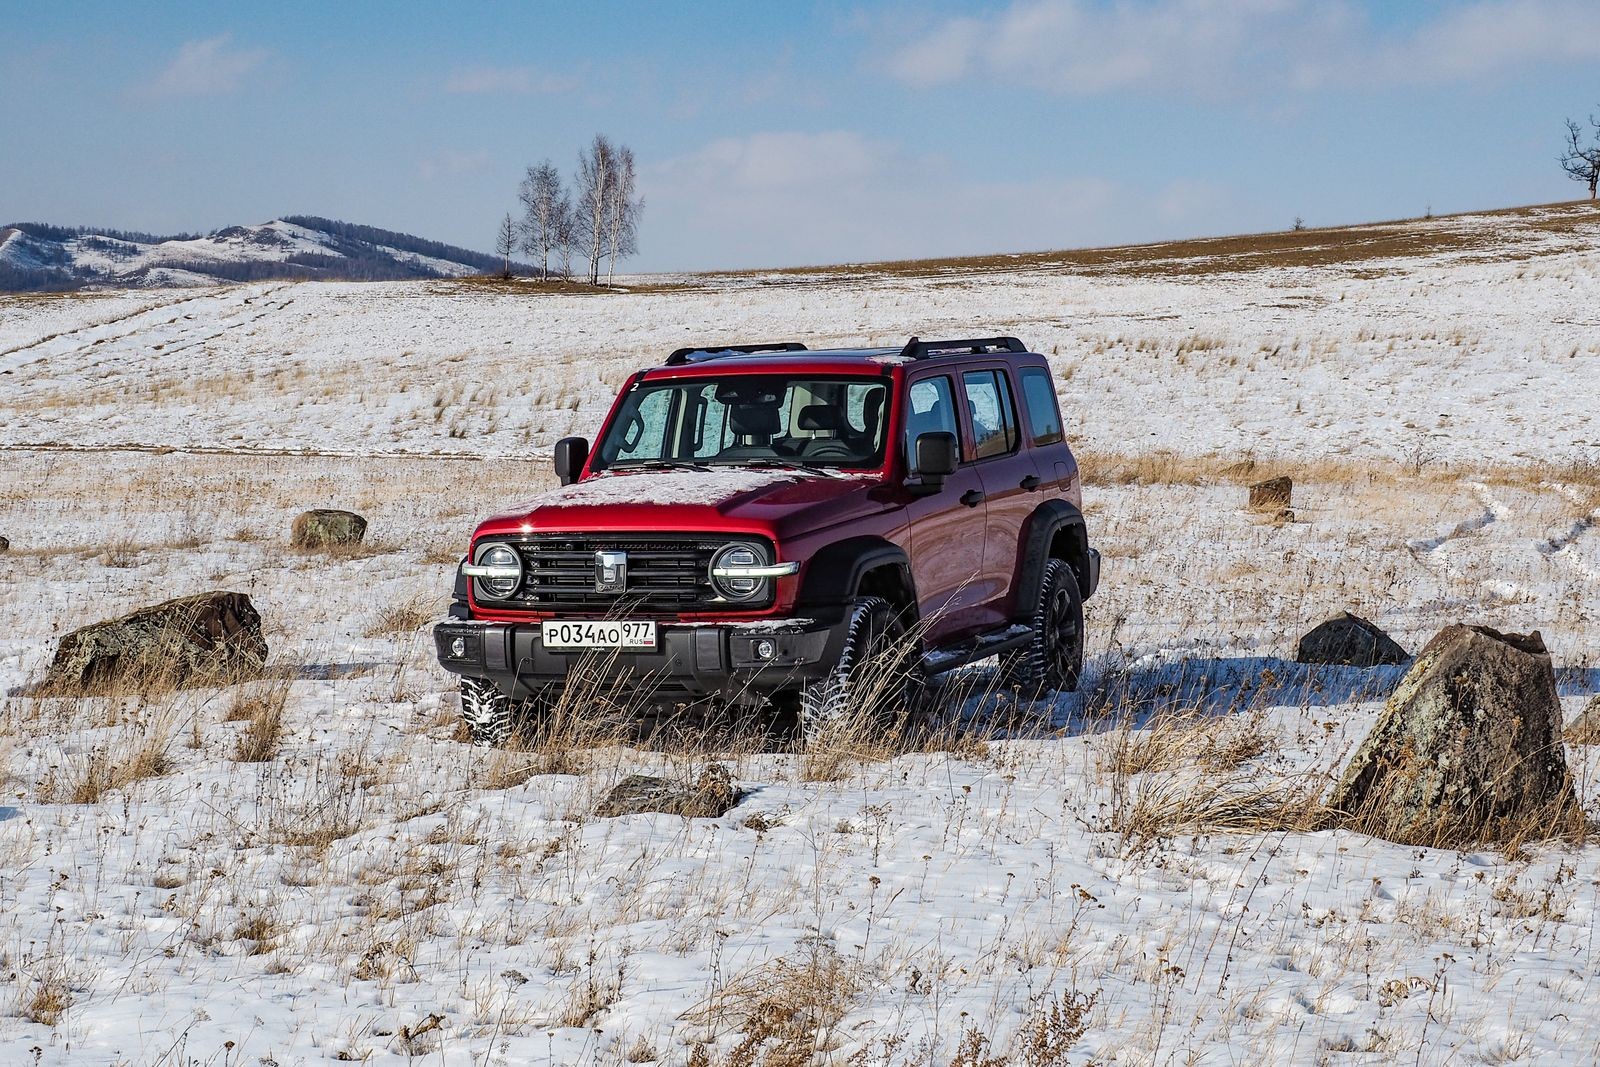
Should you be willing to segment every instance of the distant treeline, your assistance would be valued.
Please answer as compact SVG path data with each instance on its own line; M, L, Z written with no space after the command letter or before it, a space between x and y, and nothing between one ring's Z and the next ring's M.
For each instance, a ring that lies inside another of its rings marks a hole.
M499 258L463 248L402 233L369 226L312 216L285 216L282 221L353 241L386 246L410 253L472 266L487 273L497 272L501 265Z
M486 273L497 273L502 263L495 257L403 233L313 216L286 216L281 220L317 233L322 250L293 252L282 259L260 258L223 259L173 256L170 249L158 265L130 272L107 271L76 261L67 241L114 259L133 260L147 250L139 247L178 241L238 237L264 248L281 247L283 243L274 232L233 226L208 235L189 234L164 236L139 232L24 222L1 228L20 230L28 240L27 254L34 262L26 266L0 261L0 291L49 291L77 289L90 284L140 285L151 271L186 271L225 281L246 282L279 279L312 279L385 281L440 277L441 272L425 264L409 261L409 255L442 260Z
M63 242L77 237L92 236L104 237L122 241L149 244L177 241L195 240L205 235L196 233L169 235L157 235L136 231L126 231L94 227L72 226L59 226L41 223L25 222L0 225L0 230L17 229L30 236L44 241Z

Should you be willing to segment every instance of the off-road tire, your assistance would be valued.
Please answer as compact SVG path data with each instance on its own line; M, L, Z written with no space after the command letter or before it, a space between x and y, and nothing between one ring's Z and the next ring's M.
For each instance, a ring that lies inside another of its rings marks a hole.
M808 742L848 715L863 713L892 728L896 716L916 712L927 684L917 643L907 639L907 628L902 614L883 598L865 595L856 599L849 610L845 636L839 658L826 676L804 687L799 693L798 714L801 739ZM889 678L874 675L879 671L892 672ZM872 707L860 707L860 700L870 700Z
M549 688L521 701L512 701L494 684L485 680L463 677L460 684L462 715L471 735L473 744L482 747L493 747L505 744L516 730L536 727L547 720L555 695Z
M1064 560L1050 558L1043 569L1036 606L1030 623L1033 633L1028 645L1002 658L1002 669L1007 683L1016 687L1024 699L1039 699L1058 692L1076 692L1082 674L1084 658L1084 614L1082 597L1075 572Z
M484 747L494 747L503 744L511 735L515 725L515 708L511 700L493 683L480 679L465 677L460 679L460 696L462 715L470 733L473 745Z

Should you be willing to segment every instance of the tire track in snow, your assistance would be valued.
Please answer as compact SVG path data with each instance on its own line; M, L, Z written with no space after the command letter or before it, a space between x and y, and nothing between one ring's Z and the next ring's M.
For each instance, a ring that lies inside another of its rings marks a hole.
M1431 538L1408 541L1408 548L1420 558L1430 555L1457 539L1477 533L1503 518L1509 512L1505 505L1493 497L1485 485L1474 482L1468 485L1485 509L1481 514L1461 521L1447 533Z
M1449 558L1451 547L1461 540L1480 533L1506 518L1510 513L1510 508L1493 495L1484 483L1472 482L1467 484L1484 509L1481 513L1463 520L1442 535L1409 541L1407 547L1413 557L1441 578L1448 580L1463 580L1467 576L1462 568L1453 564ZM1483 588L1497 600L1506 601L1521 599L1526 591L1514 583L1502 580L1482 582Z
M183 313L180 309L193 305L214 302L222 293L211 291L188 296L172 301L146 306L112 318L57 332L0 353L0 372L10 372L45 360L68 359L89 354L96 348L105 345L112 345L153 329L178 324L185 319L193 320L195 315ZM61 351L47 353L30 360L26 357L40 347L63 340L71 342L91 332L118 326L125 323L133 324L127 330L109 333ZM288 287L284 284L253 292L238 303L228 304L219 318L226 319L230 313L242 311L258 300L263 299ZM163 312L175 312L171 317L153 322L145 320ZM292 302L292 297L278 309Z
M1564 558L1579 574L1592 581L1600 581L1600 570L1589 564L1571 550L1582 540L1585 535L1600 525L1600 506L1578 516L1565 531L1548 537L1536 547L1540 554L1549 559ZM1588 504L1587 498L1572 486L1549 482L1550 487L1570 502L1581 507Z

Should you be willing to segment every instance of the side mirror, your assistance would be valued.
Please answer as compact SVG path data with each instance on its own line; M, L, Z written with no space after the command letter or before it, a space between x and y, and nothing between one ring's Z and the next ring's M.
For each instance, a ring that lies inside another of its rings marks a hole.
M918 487L920 492L932 494L942 488L945 478L954 473L958 462L958 449L956 435L947 431L930 431L918 435L915 441L916 474L920 476Z
M589 442L583 437L568 437L558 440L554 447L554 469L562 485L570 485L577 481L589 459Z

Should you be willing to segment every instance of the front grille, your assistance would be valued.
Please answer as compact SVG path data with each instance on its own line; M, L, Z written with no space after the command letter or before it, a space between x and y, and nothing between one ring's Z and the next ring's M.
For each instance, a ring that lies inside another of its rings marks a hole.
M516 594L498 604L531 609L609 614L676 614L710 607L720 599L710 584L709 568L712 555L731 539L689 535L678 537L658 535L536 535L518 540L507 539L523 557L526 576ZM627 553L627 583L622 593L596 592L596 552L619 551ZM767 601L739 603L740 611L763 606Z

